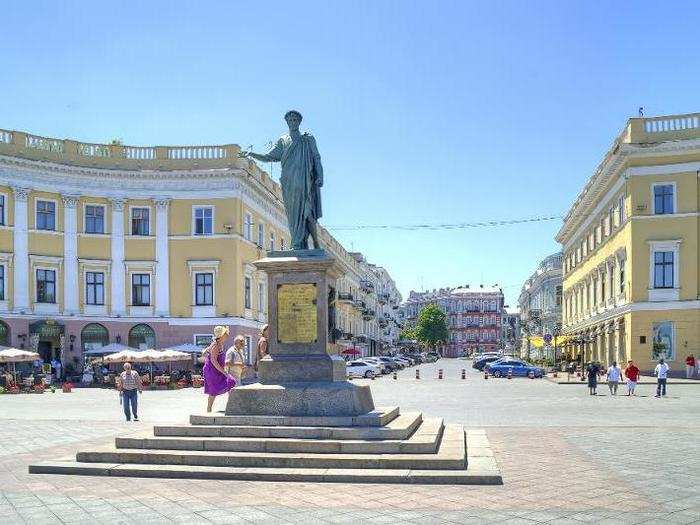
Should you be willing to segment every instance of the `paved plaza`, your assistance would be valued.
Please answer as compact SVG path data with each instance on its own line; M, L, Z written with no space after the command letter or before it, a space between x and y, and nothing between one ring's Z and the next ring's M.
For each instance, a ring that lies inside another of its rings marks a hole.
M82 388L70 394L0 396L0 523L211 523L571 523L700 523L700 384L669 386L669 398L654 399L652 385L642 385L636 398L606 396L607 388L599 388L600 396L588 396L586 385L558 385L546 380L510 379L483 379L466 361L453 359L421 366L421 380L416 380L414 369L402 371L397 381L386 377L370 382L377 406L400 405L403 411L420 410L428 416L442 416L448 422L486 430L503 474L504 486L427 486L213 481L28 475L29 463L71 456L79 449L111 443L116 435L145 430L156 423L185 423L189 414L202 412L205 400L201 390L149 391L141 397L140 423L125 423L115 391ZM445 380L437 380L437 368L444 368ZM220 398L214 408L224 410L225 398ZM467 380L460 380L461 368L468 368Z

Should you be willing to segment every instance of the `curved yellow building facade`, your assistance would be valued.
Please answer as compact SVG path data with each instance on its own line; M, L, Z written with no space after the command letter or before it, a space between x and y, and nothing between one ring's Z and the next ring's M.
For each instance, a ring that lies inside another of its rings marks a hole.
M279 185L254 163L237 157L238 145L159 147L135 147L118 144L92 144L41 137L21 132L0 130L0 344L36 348L45 358L60 355L63 362L81 363L82 352L114 341L137 347L164 347L185 343L204 344L216 324L230 324L232 333L245 335L252 347L259 329L266 321L266 277L251 264L269 249L282 250L290 245ZM372 334L373 350L390 344L392 335L379 328L379 315L374 315L369 326L355 327L355 333L344 328L363 317L358 309L350 317L339 307L338 328L353 345L359 336ZM358 263L324 230L326 244L348 269ZM397 305L400 298L390 278L377 283L376 288L389 288ZM357 271L344 277L340 286L350 287L361 279Z

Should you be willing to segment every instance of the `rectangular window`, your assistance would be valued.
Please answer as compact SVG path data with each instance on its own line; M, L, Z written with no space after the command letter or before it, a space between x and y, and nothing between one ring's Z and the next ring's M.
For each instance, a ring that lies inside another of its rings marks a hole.
M658 251L654 253L654 288L674 288L674 252L670 251Z
M562 296L563 290L562 286L557 286L556 289L556 305L557 307L561 307L562 303Z
M149 208L132 208L132 235L139 236L148 236L150 232L149 221Z
M56 303L56 285L55 270L36 269L36 297L37 303Z
M264 225L262 222L258 224L258 229L257 231L258 235L257 244L260 248L264 247Z
M6 221L5 220L5 197L4 195L0 195L0 225L5 225Z
M624 208L625 204L625 200L624 196L620 196L618 200L618 224L621 225L624 221L625 215Z
M85 233L91 233L104 234L104 207L102 206L86 205L85 210Z
M86 272L86 304L91 305L104 305L104 273L98 272Z
M252 216L248 214L245 214L244 219L244 238L249 241L252 241L252 227L253 223L252 220Z
M619 262L619 291L622 295L625 291L625 261L626 260L622 259Z
M673 199L673 194L674 186L671 184L659 184L653 186L654 198L654 214L674 214Z
M4 266L0 266L0 300L5 300L5 277Z
M601 293L601 302L604 302L606 298L606 273L602 271L600 279Z
M250 277L244 277L244 306L247 310L251 308L251 281Z
M195 285L196 289L195 293L196 305L198 306L213 305L213 273L197 273L195 276Z
M212 235L213 231L213 208L209 207L196 207L194 213L194 235Z
M132 306L150 306L150 274L132 274Z
M259 282L258 287L258 310L263 313L265 312L265 293L264 284Z
M274 251L275 249L275 236L274 232L271 231L270 234L269 245L269 249L270 251Z
M36 204L36 230L44 230L53 231L56 229L55 220L55 209L56 205L55 202L38 200Z

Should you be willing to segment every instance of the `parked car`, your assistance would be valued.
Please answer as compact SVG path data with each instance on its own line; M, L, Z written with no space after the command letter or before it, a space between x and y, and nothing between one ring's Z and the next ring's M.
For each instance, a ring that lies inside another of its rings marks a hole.
M427 362L435 362L440 359L440 355L436 352L431 352L426 355Z
M544 374L544 370L540 367L538 367L517 359L504 358L487 364L486 369L495 377L506 377L509 371L512 371L512 376L517 377L524 377L541 378Z
M396 356L393 358L399 362L399 363L403 364L404 367L407 367L412 365L411 361L406 358L403 356Z
M381 374L387 374L391 372L390 367L376 356L366 357L362 360L371 365L375 365L375 366L379 367Z
M399 370L404 369L406 365L403 361L399 359L395 356L390 356L392 357L388 357L394 364Z
M474 361L472 367L478 370L482 371L486 365L492 363L501 359L504 359L500 356L496 355L491 356L483 357Z
M370 378L381 373L380 367L367 362L363 360L357 360L346 363L346 372L348 377L361 377Z
M389 371L394 371L399 369L400 367L399 363L392 358L387 356L378 356L377 359L383 363L387 368L388 366Z

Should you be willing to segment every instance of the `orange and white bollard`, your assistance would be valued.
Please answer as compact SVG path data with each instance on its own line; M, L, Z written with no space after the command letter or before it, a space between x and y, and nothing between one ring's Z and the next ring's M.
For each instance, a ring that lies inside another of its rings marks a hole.
M484 369L484 379L488 380L487 379L489 378L489 374L487 369Z
M509 380L512 379L513 375L512 377L512 368L509 368L508 371L507 377Z
M443 379L443 369L439 369L438 372L438 379L441 380Z
M370 377L373 382L375 379L376 374L370 374L372 375Z
M461 375L461 379L465 380L466 378L466 369L462 369Z
M396 380L397 380L397 374L395 370L393 373L393 379Z
M415 379L416 378L418 381L420 378L420 373L419 369L416 369Z

